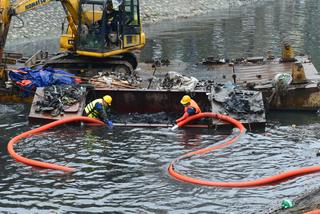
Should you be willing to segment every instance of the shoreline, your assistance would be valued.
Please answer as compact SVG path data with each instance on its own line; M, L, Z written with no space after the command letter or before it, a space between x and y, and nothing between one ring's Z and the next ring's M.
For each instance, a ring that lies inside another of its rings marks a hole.
M141 7L141 16L143 23L147 24L156 23L165 20L174 20L180 18L189 18L204 15L212 12L218 10L232 8L238 8L242 6L253 4L260 2L265 2L269 0L214 0L200 0L196 1L188 0L178 0L174 1L162 0L152 0L152 4L147 0L140 1ZM183 7L184 5L188 5L188 7Z
M260 2L264 2L269 0L215 0L217 1L209 0L200 0L196 1L192 0L178 0L174 1L164 0L140 0L140 12L143 25L147 25L163 21L174 20L184 18L192 18L192 17L204 15L217 10L231 8L236 8L247 5L251 5ZM52 2L52 3L38 9L21 14L19 18L13 17L9 32L7 42L13 42L19 40L27 40L32 38L43 37L43 38L59 36L61 33L62 25L65 15L65 14L59 2ZM186 7L182 7L185 5L189 5Z

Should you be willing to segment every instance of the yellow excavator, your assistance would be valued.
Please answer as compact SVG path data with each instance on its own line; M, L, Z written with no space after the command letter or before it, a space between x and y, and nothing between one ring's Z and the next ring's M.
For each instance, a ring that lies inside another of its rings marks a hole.
M65 12L68 25L65 31L60 37L60 47L61 53L46 62L45 66L60 64L73 66L86 65L112 68L116 71L120 70L133 71L137 66L137 60L135 55L132 51L142 49L145 44L145 35L142 29L139 10L139 0L57 0L60 1ZM12 17L20 14L44 6L53 0L18 0L13 3L8 0L0 0L0 78L5 77L5 67L3 63L3 59L4 49L9 28Z

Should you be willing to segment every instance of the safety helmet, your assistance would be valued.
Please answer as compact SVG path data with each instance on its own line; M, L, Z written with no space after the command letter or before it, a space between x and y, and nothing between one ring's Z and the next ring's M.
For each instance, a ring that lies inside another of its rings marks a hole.
M184 95L186 96L183 96L180 102L180 103L184 105L188 103L190 103L191 99L192 98L188 95Z
M105 95L103 98L104 101L109 105L111 105L112 99L113 98L109 95Z

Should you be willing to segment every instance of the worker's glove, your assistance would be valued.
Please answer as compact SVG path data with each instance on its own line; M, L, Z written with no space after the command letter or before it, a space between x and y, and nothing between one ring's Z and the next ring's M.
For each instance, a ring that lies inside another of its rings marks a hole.
M110 120L104 120L104 123L110 127L114 126L113 125L112 121Z
M110 120L108 120L107 123L108 126L111 127L113 126L113 122Z

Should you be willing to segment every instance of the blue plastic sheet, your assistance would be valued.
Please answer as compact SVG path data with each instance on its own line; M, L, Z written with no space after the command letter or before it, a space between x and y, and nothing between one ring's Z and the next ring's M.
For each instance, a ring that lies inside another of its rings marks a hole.
M39 68L34 70L26 67L27 68L20 68L17 70L13 70L9 72L9 76L13 82L14 82L18 85L23 89L27 92L23 95L28 95L31 89L32 90L33 90L38 87L44 87L54 85L60 85L64 84L68 85L75 84L75 78L74 80L75 75L62 70L55 70L51 68ZM22 80L30 80L27 85L24 85L25 81Z

